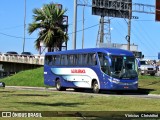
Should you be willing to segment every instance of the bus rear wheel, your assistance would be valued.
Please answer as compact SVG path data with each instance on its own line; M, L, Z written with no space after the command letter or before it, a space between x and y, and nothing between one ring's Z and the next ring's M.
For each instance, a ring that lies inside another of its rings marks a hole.
M61 83L59 79L57 80L56 81L56 89L59 91L65 91L67 89L63 87L62 88Z
M92 85L93 94L94 93L99 93L100 91L99 86L97 81L94 81Z

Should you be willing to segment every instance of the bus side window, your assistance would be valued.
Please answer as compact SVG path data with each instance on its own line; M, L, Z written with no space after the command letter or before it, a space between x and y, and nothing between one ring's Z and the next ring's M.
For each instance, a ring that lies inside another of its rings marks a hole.
M52 58L52 62L54 66L56 62L56 57L55 54Z
M74 63L74 55L68 55L68 65L73 65Z
M45 57L45 64L50 65L52 65L52 57L53 56L49 55Z
M92 55L93 65L97 65L97 62L96 53L95 53Z
M76 53L73 58L74 58L73 62L74 60L74 65L77 65L78 57L78 55Z
M101 69L104 73L109 74L109 61L106 59L104 54L102 53L98 53L100 63Z
M82 54L82 62L83 60L82 65L87 65L88 63L88 55L86 54Z
M61 65L67 65L68 64L67 61L68 63L67 59L67 55L61 55Z
M55 65L60 65L60 55L55 55Z
M88 65L92 65L92 54L88 54L88 60L87 61Z
M78 54L77 56L77 60L76 64L81 66L83 62L82 59L82 54Z
M96 54L94 53L90 53L92 54L88 54L88 64L91 65L97 65Z

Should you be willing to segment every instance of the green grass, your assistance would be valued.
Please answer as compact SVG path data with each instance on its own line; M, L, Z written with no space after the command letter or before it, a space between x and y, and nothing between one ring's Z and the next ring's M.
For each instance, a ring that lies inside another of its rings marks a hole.
M160 77L154 76L139 76L139 88L143 90L144 91L149 92L151 94L160 94Z
M84 94L85 93L78 94L69 92L67 93L60 92L54 91L37 91L27 90L29 91L23 90L15 90L7 88L3 89L0 89L0 96L1 100L0 104L1 108L1 111L63 111L67 112L72 111L77 111L81 112L86 111L91 111L90 114L92 115L96 114L95 111L129 111L142 111L160 111L160 100L158 99L135 98L134 97L114 96L104 96ZM83 112L87 117L87 113Z
M31 86L38 87L42 87L44 86L43 71L43 67L39 68L30 70L22 71L12 76L7 77L0 80L2 82L6 82L4 83L8 86Z

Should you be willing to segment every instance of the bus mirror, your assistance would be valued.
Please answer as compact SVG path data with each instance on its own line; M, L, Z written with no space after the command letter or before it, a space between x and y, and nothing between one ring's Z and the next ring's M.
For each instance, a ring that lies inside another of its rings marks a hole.
M142 66L140 64L140 60L136 58L136 63L138 67Z

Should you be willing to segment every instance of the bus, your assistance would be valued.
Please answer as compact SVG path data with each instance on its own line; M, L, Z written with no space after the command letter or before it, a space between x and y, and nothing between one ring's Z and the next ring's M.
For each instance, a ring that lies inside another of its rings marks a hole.
M72 50L53 52L49 52L45 54L44 71L44 84L50 86L57 87L55 88L59 91L63 91L67 89L68 88L72 88L76 90L77 91L79 91L87 89L91 89L95 93L99 93L101 89L102 90L137 90L138 88L138 76L137 72L138 68L137 63L135 57L131 51L124 50L115 48L89 48L87 49L82 49Z

